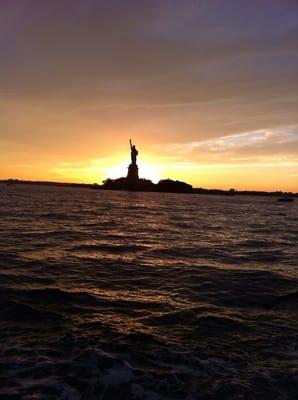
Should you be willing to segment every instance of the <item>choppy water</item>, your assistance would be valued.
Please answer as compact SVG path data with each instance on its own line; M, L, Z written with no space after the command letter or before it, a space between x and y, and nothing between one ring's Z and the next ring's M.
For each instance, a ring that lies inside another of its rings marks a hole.
M27 186L2 186L0 190L0 356L0 399L151 399L294 399L297 392L297 297L297 203L278 203L275 198L209 196L170 194L97 191L81 189Z

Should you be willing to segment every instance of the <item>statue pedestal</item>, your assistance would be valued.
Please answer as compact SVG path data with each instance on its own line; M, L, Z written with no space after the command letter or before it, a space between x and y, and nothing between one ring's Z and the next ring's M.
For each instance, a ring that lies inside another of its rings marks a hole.
M137 164L130 164L128 168L127 181L128 184L133 186L137 184L139 179L138 172L138 168Z

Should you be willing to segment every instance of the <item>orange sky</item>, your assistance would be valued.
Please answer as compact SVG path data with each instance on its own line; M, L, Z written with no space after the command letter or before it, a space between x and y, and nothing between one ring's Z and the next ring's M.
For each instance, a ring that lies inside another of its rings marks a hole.
M267 1L226 1L223 11L219 0L205 2L191 1L126 1L96 2L89 0L38 2L31 0L16 1L0 3L0 179L11 178L76 182L100 182L109 176L126 175L129 158L129 138L133 139L139 151L140 175L155 180L168 177L185 181L197 187L298 191L297 44L297 3L289 0L270 2L270 10Z

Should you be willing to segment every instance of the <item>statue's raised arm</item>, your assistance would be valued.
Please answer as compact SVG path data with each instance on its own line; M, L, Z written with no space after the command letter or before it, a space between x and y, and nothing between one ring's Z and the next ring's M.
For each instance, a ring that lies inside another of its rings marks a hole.
M130 149L132 149L132 143L131 138L129 141L130 145Z

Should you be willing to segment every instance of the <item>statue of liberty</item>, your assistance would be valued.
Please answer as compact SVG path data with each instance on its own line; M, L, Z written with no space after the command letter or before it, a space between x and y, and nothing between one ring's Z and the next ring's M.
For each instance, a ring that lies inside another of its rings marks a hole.
M131 157L131 163L128 168L127 181L128 184L132 186L136 185L138 183L139 179L138 173L137 158L138 152L134 144L133 146L132 143L131 138L129 142L130 143Z
M130 142L131 156L131 164L135 166L136 164L137 166L137 158L138 152L134 144L133 146L130 138Z

